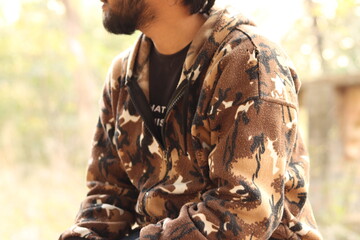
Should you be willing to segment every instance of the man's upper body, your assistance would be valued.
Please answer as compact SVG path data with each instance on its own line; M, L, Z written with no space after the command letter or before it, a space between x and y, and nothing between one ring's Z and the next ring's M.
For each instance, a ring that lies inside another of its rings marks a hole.
M140 239L178 240L207 239L322 239L317 229L308 198L309 176L309 161L300 135L298 123L298 103L297 96L300 86L299 80L287 57L278 46L258 33L254 24L243 16L231 16L226 10L214 9L207 14L196 13L197 23L188 27L197 29L176 43L164 43L167 35L157 36L150 25L143 25L142 33L134 47L123 53L113 61L108 74L103 93L100 116L95 135L91 161L89 163L87 179L90 190L78 214L75 225L61 235L60 240L78 237L82 239L117 240L129 232L135 223L141 227ZM188 49L177 86L168 102L161 130L157 131L149 101L149 82L150 56L153 48L164 54L171 54L187 47ZM169 39L175 41L170 32ZM155 15L147 19L155 19Z

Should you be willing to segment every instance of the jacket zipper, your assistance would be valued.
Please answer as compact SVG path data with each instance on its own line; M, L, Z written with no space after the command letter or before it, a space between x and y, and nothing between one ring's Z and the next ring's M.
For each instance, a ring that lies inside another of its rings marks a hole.
M143 92L137 83L134 79L133 79L128 82L128 87L130 94L130 98L132 101L137 112L140 114L143 119L145 128L149 131L156 140L161 148L164 152L166 164L166 171L163 179L146 190L144 195L142 199L142 210L145 215L151 218L149 214L147 213L146 208L146 198L148 197L149 191L158 185L166 181L170 169L169 158L169 149L167 149L165 135L166 124L166 120L168 117L172 109L179 101L183 97L185 90L187 86L187 82L183 81L178 87L169 102L165 115L164 120L164 124L161 129L161 136L162 143L156 136L149 125L148 125L146 120L148 116L145 114L143 109L138 106L134 96L139 96L143 101L147 101L145 96Z
M161 129L161 135L164 146L166 147L165 136L166 120L168 117L172 108L177 104L180 99L181 99L185 92L184 90L186 89L187 85L186 81L183 81L180 85L175 93L169 102L164 118L164 123Z
M150 217L146 210L146 199L148 196L150 190L161 184L167 180L168 174L170 170L170 163L169 158L170 150L167 148L166 143L165 134L166 124L166 120L168 117L173 107L177 104L184 94L187 85L185 81L183 82L182 82L169 102L164 118L164 123L161 129L161 135L163 143L165 148L164 153L166 161L166 171L164 176L162 180L153 185L146 191L144 196L142 200L143 210L144 213Z

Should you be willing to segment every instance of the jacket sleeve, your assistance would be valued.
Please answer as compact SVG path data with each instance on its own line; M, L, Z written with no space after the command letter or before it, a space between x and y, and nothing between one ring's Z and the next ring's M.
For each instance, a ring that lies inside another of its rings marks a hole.
M235 54L220 63L218 75L206 117L202 126L209 126L209 137L212 148L208 158L209 177L214 187L202 194L201 202L187 204L182 207L178 217L174 219L166 219L142 229L140 239L177 239L181 240L216 239L269 239L281 221L284 209L286 174L298 133L297 119L297 111L295 105L284 100L285 94L296 94L292 83L280 80L285 78L279 65L274 63L264 64L270 60L265 58L266 52L259 52L258 60L254 59L255 50L246 51L240 49ZM293 177L295 182L304 182L305 178L302 171L298 171L297 175ZM291 239L301 239L294 234ZM300 190L306 192L306 188ZM274 83L274 87L269 86ZM260 62L256 64L255 60Z
M85 200L82 203L74 225L60 236L59 240L66 240L72 237L81 237L82 239L107 240L113 240L118 239L125 235L130 229L135 220L135 212L134 208L138 194L136 189L129 180L125 171L121 166L114 142L115 126L115 117L113 99L113 89L111 85L112 80L111 73L109 73L104 89L102 98L100 101L101 111L98 123L96 128L92 150L91 158L89 162L87 173L87 185L90 189Z

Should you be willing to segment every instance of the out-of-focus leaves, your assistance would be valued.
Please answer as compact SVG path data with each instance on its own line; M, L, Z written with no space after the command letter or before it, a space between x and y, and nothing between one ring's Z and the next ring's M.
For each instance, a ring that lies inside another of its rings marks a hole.
M304 0L306 6L308 11L308 16L305 16L296 23L293 30L284 38L283 43L291 56L303 79L312 79L317 76L343 74L351 74L359 72L360 60L360 32L357 30L360 29L360 5L359 1L353 0L342 0L320 1ZM314 20L316 17L316 30L314 27ZM318 51L321 43L321 53ZM318 36L321 40L320 44Z
M81 110L77 103L80 92L75 85L74 73L79 67L76 57L71 51L66 33L66 13L58 14L49 8L49 3L56 4L61 7L61 1L22 1L19 19L14 23L1 26L0 31L0 130L1 134L0 143L0 153L10 151L5 147L10 142L19 147L16 158L11 161L31 163L36 162L50 163L56 153L46 148L49 139L55 139L65 145L68 152L66 156L69 162L84 162L88 153L80 141L74 138L80 135L84 127L80 121L78 114ZM89 84L95 84L98 91L90 101L96 106L106 72L113 57L129 46L136 36L128 37L120 37L108 34L104 30L101 23L101 9L90 8L80 13L81 7L80 3L71 1L75 9L79 12L77 21L81 28L77 41L85 52L87 63L85 70L92 79L84 79ZM91 132L96 120L96 112L91 112L95 119L87 121L91 123L85 131ZM10 134L2 129L11 126L16 130ZM89 140L86 144L91 144Z

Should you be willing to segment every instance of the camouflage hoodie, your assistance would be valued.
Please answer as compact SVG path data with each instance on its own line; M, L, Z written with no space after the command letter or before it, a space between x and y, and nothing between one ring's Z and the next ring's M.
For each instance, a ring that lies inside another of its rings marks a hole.
M87 179L90 190L86 199L82 204L74 226L61 235L62 240L73 236L97 240L118 240L130 230L135 222L142 227L140 239L180 240L221 239L322 239L317 229L307 195L309 183L309 162L298 128L298 104L297 95L300 85L299 79L284 53L273 43L257 33L256 27L243 16L231 16L224 10L214 10L193 41L188 52L178 86L168 106L161 139L153 136L155 127L148 102L149 91L148 82L150 40L143 34L132 49L124 53L114 60L109 72L101 101L101 112L95 135L91 159L89 163Z

